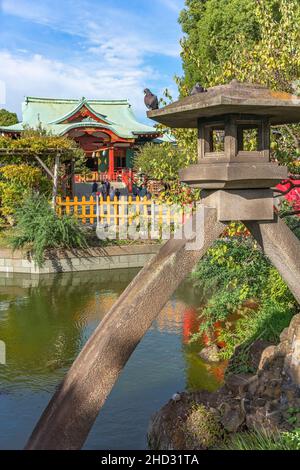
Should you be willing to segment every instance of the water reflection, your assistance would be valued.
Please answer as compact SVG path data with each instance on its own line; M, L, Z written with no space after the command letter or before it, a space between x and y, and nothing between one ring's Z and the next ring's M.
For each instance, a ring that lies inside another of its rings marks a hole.
M0 379L11 383L15 381L38 388L45 389L54 376L62 377L65 371L79 352L91 333L121 293L136 274L137 270L129 270L125 272L103 272L75 274L69 273L62 275L28 279L21 276L2 277L0 291L0 338L7 344L7 366L0 368Z
M136 269L74 273L46 276L39 279L15 275L1 275L0 280L0 339L6 343L7 365L0 368L0 448L22 448L36 420L60 381L90 335L119 296L137 273ZM189 282L185 282L166 305L131 358L101 414L101 421L97 422L88 441L88 448L144 448L146 430L149 416L165 402L173 392L185 388L214 390L223 380L224 365L212 366L203 363L198 354L204 345L200 343L189 345L189 336L199 328L198 314L199 296L194 291ZM136 447L133 443L135 438L141 443ZM132 417L134 413L135 419L133 424ZM140 410L136 411L140 402Z

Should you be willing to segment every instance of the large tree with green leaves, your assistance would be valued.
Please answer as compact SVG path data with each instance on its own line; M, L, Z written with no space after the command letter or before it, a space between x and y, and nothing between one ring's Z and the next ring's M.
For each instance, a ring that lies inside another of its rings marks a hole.
M260 29L257 18L253 13L255 5L255 0L186 0L186 8L180 13L179 22L185 35L181 42L182 48L182 55L184 74L183 80L181 84L184 90L189 89L198 81L206 86L210 85L212 75L222 71L224 62L229 59L235 52L235 43L236 37L242 34L245 41L245 46L250 48L260 39Z
M180 16L179 21L185 34L181 42L184 75L177 79L180 95L185 97L197 80L207 87L228 83L234 78L243 82L261 83L275 90L300 93L300 0L186 0L186 5ZM288 165L291 173L299 173L300 159L300 125L281 128L277 138L273 137L272 148L274 152L274 158ZM190 158L195 149L196 134L175 130L174 134L180 146L185 149Z
M3 108L1 109L0 110L0 126L9 126L18 123L18 119L17 114L9 111Z

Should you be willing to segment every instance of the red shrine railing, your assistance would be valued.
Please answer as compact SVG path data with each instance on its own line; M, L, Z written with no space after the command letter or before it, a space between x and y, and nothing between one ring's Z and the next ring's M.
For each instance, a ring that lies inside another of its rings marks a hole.
M86 175L75 175L75 183L89 183L94 181L99 182L103 181L107 179L111 181L124 183L131 191L132 188L134 173L132 169L116 169L113 173L105 172L100 172L94 171L90 172Z

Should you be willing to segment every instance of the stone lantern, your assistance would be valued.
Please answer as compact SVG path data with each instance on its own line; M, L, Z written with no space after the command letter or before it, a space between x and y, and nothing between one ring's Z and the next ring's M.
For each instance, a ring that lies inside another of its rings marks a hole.
M203 204L199 205L188 226L195 226L195 234L186 234L183 229L183 237L173 237L164 244L159 251L143 268L122 294L95 331L73 364L60 387L55 393L36 426L25 449L79 449L83 444L99 411L131 354L175 290L226 228L228 220L242 220L289 287L300 304L300 242L287 225L274 211L273 192L271 188L287 176L287 169L270 160L270 125L300 122L300 99L286 93L275 92L258 85L240 84L235 81L227 85L211 88L206 92L185 98L162 109L149 112L149 117L170 127L198 128L199 156L198 163L181 171L180 179L192 186L202 188ZM299 368L299 345L294 341L294 351L291 355L290 364ZM201 242L191 249L186 246L199 234ZM196 225L200 217L203 223Z
M270 161L270 126L298 122L300 121L300 99L287 93L273 91L261 85L240 83L235 80L229 84L213 87L206 92L184 98L161 109L148 112L149 117L171 128L198 128L198 163L180 171L180 180L194 187L204 189L203 194L207 203L217 206L219 220L272 220L274 216L273 205L273 194L271 188L287 177L287 168Z

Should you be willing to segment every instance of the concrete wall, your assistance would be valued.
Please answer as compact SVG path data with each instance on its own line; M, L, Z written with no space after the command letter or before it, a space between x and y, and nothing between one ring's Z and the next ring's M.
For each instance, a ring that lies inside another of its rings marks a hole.
M143 267L158 251L161 245L157 244L142 244L138 245L111 246L104 248L93 248L86 250L70 250L52 251L47 254L46 260L42 268L37 267L28 253L20 251L13 252L9 249L0 249L0 272L11 273L46 274L61 272L72 272L101 270L105 269L136 268Z

